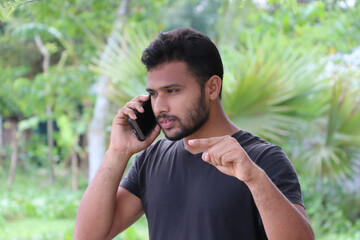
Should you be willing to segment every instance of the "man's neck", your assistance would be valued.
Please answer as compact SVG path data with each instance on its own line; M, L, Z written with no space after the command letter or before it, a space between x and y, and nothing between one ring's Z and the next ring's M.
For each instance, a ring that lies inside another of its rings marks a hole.
M236 125L232 123L225 113L225 112L221 104L214 107L210 112L209 118L207 122L197 131L190 135L182 139L184 146L186 150L194 154L202 152L207 149L200 149L188 146L188 140L194 139L207 138L218 137L228 135L232 135L240 130Z

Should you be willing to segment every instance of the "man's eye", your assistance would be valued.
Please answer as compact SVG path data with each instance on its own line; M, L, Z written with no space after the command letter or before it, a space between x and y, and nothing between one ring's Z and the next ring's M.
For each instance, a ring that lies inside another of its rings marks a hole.
M174 93L179 92L179 89L170 89L169 88L168 93Z
M150 97L156 96L158 94L154 92L151 92L149 93Z

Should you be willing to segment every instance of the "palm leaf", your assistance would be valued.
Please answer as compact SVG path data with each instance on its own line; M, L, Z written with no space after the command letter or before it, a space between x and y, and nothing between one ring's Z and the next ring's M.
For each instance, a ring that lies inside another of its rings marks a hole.
M322 141L314 141L309 149L305 149L303 157L310 169L318 173L321 177L329 178L335 180L345 178L349 178L360 169L359 167L360 163L359 159L360 153L360 101L359 97L360 87L357 82L358 80L358 73L343 73L341 74L335 73L332 78L330 107L326 116L327 118L322 129L325 129L324 133L318 132L313 135L315 140L319 135L323 135Z
M324 107L326 99L322 94L325 82L318 77L322 71L323 65L318 56L319 52L315 49L314 51L304 54L294 46L291 45L281 39L274 39L267 36L260 40L249 39L244 47L240 47L234 51L233 49L222 48L225 64L224 93L223 103L226 111L232 120L241 127L269 140L280 142L285 137L291 136L294 132L299 130L298 126L303 125L301 122L307 119L318 115L325 111Z
M159 31L155 30L150 27L139 27L125 26L122 32L116 33L112 39L108 42L108 46L110 46L110 51L102 58L94 59L91 69L97 73L107 77L110 81L107 92L107 97L118 105L121 105L138 94L144 94L147 80L147 72L145 67L140 60L142 52Z

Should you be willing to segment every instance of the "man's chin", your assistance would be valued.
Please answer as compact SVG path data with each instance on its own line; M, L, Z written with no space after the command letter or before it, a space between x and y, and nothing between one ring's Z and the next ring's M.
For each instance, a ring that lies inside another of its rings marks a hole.
M183 138L184 137L175 136L177 135L173 136L170 136L166 134L165 133L165 138L171 141L177 141Z
M171 141L176 141L180 140L189 135L190 134L187 134L183 132L178 132L170 134L171 133L165 133L167 132L163 130L163 132L166 138Z

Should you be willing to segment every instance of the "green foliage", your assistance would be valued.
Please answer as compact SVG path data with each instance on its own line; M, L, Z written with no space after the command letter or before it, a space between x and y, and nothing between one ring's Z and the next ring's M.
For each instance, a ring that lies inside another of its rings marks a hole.
M145 217L142 217L137 221L135 225L133 225L127 229L127 230L122 233L117 236L119 237L114 238L114 240L118 239L135 240L148 240L149 238L148 230L147 226L147 222Z
M69 240L73 239L73 229L74 221L69 219L56 219L52 220L40 219L29 218L25 219L11 221L6 223L6 227L0 232L0 238L3 240L59 240Z
M123 32L115 34L108 44L109 48L104 56L94 60L94 64L92 67L93 71L109 78L110 84L109 91L107 95L109 99L118 104L124 103L129 100L134 96L145 93L147 78L146 79L147 74L145 66L140 61L142 51L154 37L157 32L150 27L128 25L124 27Z
M337 8L331 11L327 11L327 3L323 1L315 1L308 4L304 4L297 6L298 10L296 11L289 10L287 6L283 5L272 5L270 11L265 9L260 9L255 5L248 2L245 7L240 7L234 3L221 9L223 17L217 21L216 27L218 30L220 42L227 45L234 45L240 42L246 42L249 35L254 36L261 36L268 34L275 38L280 34L286 35L292 43L300 45L305 52L315 46L320 46L325 53L348 52L359 44L360 40L360 32L356 29L359 29L360 15L358 14L360 6L347 9L343 9ZM234 24L226 24L230 22Z
M30 171L37 168L42 167L47 167L49 166L48 155L48 148L46 144L46 136L35 132L29 136L29 137L28 141L20 143L22 148L26 149L26 152L22 153L21 154L20 158L22 161L24 169ZM59 154L57 148L54 149L55 162L59 162L62 155Z
M47 181L47 176L43 174L44 169L37 169L27 173L18 171L13 187L11 191L7 191L6 186L5 175L1 175L0 182L0 238L3 239L60 239L72 239L72 231L77 210L83 191L75 192L71 190L71 184L68 178L65 176L54 185L50 185ZM86 181L85 178L80 181Z
M48 74L39 74L32 80L23 78L17 80L16 86L18 90L23 92L22 97L25 101L20 102L23 112L32 119L36 116L40 121L44 121L50 118L57 121L60 132L56 135L58 144L57 147L62 148L62 158L66 158L70 155L73 148L76 148L78 152L82 151L77 147L79 136L86 132L87 124L90 119L91 110L87 106L91 105L92 99L89 93L89 89L93 79L91 75L84 68L78 69L75 67L69 67L63 68L58 66L56 67L51 67ZM46 147L39 145L28 150L27 155L31 160L30 154L35 154L34 157L41 159L46 156L46 151L40 151L44 154L37 155L36 151ZM51 116L46 114L47 106L51 106L52 112ZM38 126L33 125L34 129Z
M9 67L2 67L0 61L0 66L2 69L0 76L0 81L1 85L0 92L0 115L3 115L5 117L20 117L22 114L22 109L18 100L21 96L21 93L16 90L14 86L14 79L15 79L29 71L26 67L19 67L14 69Z
M298 126L305 120L317 116L325 111L323 94L324 82L318 77L324 66L319 56L319 50L313 49L304 55L299 48L281 36L276 38L265 36L260 39L249 38L245 45L236 49L222 46L225 69L223 102L225 110L231 119L240 126L267 139L280 142L282 137L289 137L299 130Z
M319 7L320 10L317 10L318 19L308 22L305 17L305 23L300 25L294 25L293 30L294 36L305 40L310 44L317 44L321 43L324 47L327 47L329 53L340 52L348 52L352 49L358 46L360 39L360 32L356 30L360 27L359 23L360 19L358 12L360 7L343 10L338 9L332 12L325 12Z
M34 39L34 37L38 35L46 40L50 41L54 41L54 39L55 39L61 43L63 47L64 48L70 53L67 53L73 55L73 47L69 40L65 38L63 34L57 29L54 27L39 23L31 22L30 23L26 23L19 25L10 27L10 36L19 39Z
M319 175L322 177L329 177L334 180L339 180L344 177L349 178L356 172L357 161L360 154L359 148L360 144L360 102L358 96L360 89L358 83L358 72L353 73L344 73L332 76L332 85L329 89L331 93L329 101L330 103L330 108L325 116L326 120L321 122L320 126L317 131L313 129L313 136L309 148L304 149L303 160L307 163L308 167L314 176ZM318 137L323 135L323 138Z
M355 215L350 219L347 211L348 208L352 208L352 212L357 212L354 214L360 214L359 209L354 210L354 206L358 205L360 198L358 194L353 195L352 201L348 201L346 196L352 196L352 194L344 190L344 188L334 184L334 183L327 181L323 181L321 182L312 178L304 177L300 176L305 204L313 228L317 239L337 239L336 236L340 239L358 239L353 237L358 236L359 232L356 226L360 226L360 222L357 216ZM346 235L349 238L345 238Z
M26 217L29 218L55 219L62 218L73 218L76 216L76 212L82 193L80 192L72 192L70 186L67 188L60 187L62 183L58 183L58 186L51 186L41 183L42 176L35 173L33 177L27 175L23 176L19 175L13 191L8 192L5 185L1 184L0 214L3 218L8 220L22 218ZM35 184L36 188L33 187Z
M10 1L1 0L0 2L0 6L4 8L6 3L9 8L7 15L7 18L11 17L13 15L14 11L18 9L21 6L29 3L41 1L42 0L28 0L24 1L18 0L8 0ZM0 21L2 19L4 19L4 17L1 13L0 17Z
M72 128L70 119L65 115L63 115L59 117L57 121L59 128L61 129L60 134L60 144L69 148L75 144L77 139L76 135Z
M70 114L70 116L77 117L79 118L81 113L79 109L82 105L89 104L91 100L88 89L93 80L92 76L84 69L78 69L75 67L69 67L65 68L59 67L51 67L48 74L39 74L32 80L23 78L18 80L17 86L20 91L23 90L23 97L25 101L22 101L24 111L27 115L36 114L43 119L46 117L45 113L46 106L49 105L53 107L55 114L59 115L62 113Z
M229 116L243 128L247 129L284 147L300 174L307 209L318 239L359 239L359 196L344 191L337 185L342 178L354 175L359 157L359 130L360 122L358 94L359 74L334 75L332 79L323 79L319 77L323 66L322 57L328 54L350 51L360 43L360 26L359 3L356 8L341 9L337 7L338 1L312 1L308 4L298 4L294 1L272 0L267 8L261 8L246 0L223 1L217 0L204 1L194 0L189 1L159 0L151 1L133 0L128 8L130 14L121 19L125 25L105 47L104 43L112 29L120 1L94 1L76 0L54 1L0 0L0 114L6 118L19 117L19 133L25 131L29 134L25 141L20 142L20 162L25 170L38 179L17 174L13 192L6 192L1 178L0 229L8 229L7 224L23 220L28 227L30 221L52 228L50 222L60 223L58 218L74 219L75 213L81 194L69 190L70 183L61 181L68 175L60 173L59 184L51 187L44 185L46 177L37 174L36 169L48 166L48 153L45 136L35 130L38 124L49 119L55 120L60 131L55 134L57 145L54 150L55 161L65 163L58 165L57 170L67 169L65 161L74 149L79 153L85 151L77 145L79 137L85 133L92 112L95 73L109 78L108 92L104 93L117 107L134 96L144 92L146 85L146 71L140 60L141 52L159 31L185 25L194 27L208 34L220 47L224 62L225 72L223 102ZM139 223L115 239L145 239L147 235L146 221L142 219ZM49 72L43 74L41 54L34 41L34 36L40 36L51 56ZM72 239L72 227L60 234L51 232L34 235L32 239ZM6 153L4 161L0 160L0 175L4 176L9 163L10 147L6 146L1 150ZM46 114L46 106L52 106L52 115ZM97 54L99 50L105 50L105 54ZM87 186L85 179L80 185Z
M330 234L317 238L320 240L356 240L360 238L360 233L353 229L359 229L360 226L355 226L350 232L337 234L338 233Z
M63 240L72 239L73 235L73 229L76 212L87 183L87 179L81 178L81 190L75 193L71 188L71 183L69 178L65 176L54 185L50 185L46 180L46 175L42 174L42 170L34 169L30 173L19 172L11 192L6 191L6 181L3 181L4 175L1 175L0 182L0 238L5 240L24 239L59 239ZM147 220L143 217L134 225L114 239L141 240L148 239Z

